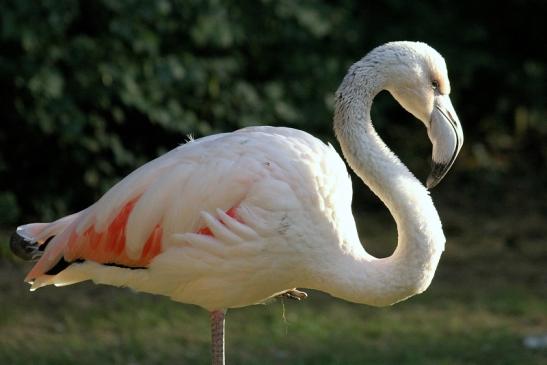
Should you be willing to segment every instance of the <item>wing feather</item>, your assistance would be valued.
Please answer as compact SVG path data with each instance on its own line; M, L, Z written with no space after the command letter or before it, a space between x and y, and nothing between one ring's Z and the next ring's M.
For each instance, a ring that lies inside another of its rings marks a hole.
M244 198L253 182L260 176L262 168L252 155L246 154L242 142L247 136L235 134L227 134L190 142L140 167L108 191L101 199L84 211L64 222L64 228L50 243L43 256L26 278L32 280L44 274L63 258L69 262L81 259L133 267L146 267L152 259L170 245L171 236L175 233L187 233L196 232L206 223L200 212L214 213L218 208L226 211L238 205ZM39 226L41 231L48 231L48 226ZM220 143L223 138L228 140ZM232 149L226 150L231 145Z

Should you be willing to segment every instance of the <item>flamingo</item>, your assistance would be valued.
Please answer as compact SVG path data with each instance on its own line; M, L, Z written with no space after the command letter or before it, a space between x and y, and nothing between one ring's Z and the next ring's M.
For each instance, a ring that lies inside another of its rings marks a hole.
M390 257L376 258L366 252L360 242L351 209L352 187L346 166L333 147L300 130L278 127L253 127L192 140L139 168L118 183L87 209L50 223L33 223L18 227L10 242L13 252L24 259L38 260L26 277L32 290L51 284L62 286L87 280L167 296L175 301L199 305L210 312L212 333L212 364L224 364L224 323L226 310L260 303L279 295L302 299L307 295L296 288L316 289L348 301L377 306L390 305L424 291L430 284L445 244L441 222L427 189L435 186L451 167L463 143L462 128L449 98L450 88L445 61L439 53L425 43L402 41L381 45L351 66L336 93L334 130L348 164L389 209L397 225L398 246ZM373 99L381 90L388 90L402 107L425 124L432 146L432 168L425 187L390 150L375 131L369 115Z

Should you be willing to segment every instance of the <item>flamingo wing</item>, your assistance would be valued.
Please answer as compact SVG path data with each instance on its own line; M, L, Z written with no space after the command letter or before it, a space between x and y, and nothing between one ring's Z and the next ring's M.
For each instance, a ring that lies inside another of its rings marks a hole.
M140 167L113 187L99 200L87 209L49 224L37 223L20 227L18 231L25 237L33 239L39 243L48 243L43 255L27 276L26 280L31 282L43 275L55 275L74 262L91 261L102 264L132 268L146 268L154 258L170 245L170 236L189 232L212 236L213 232L206 226L208 217L202 212L223 212L226 216L235 217L235 209L244 197L250 186L261 175L261 168L254 155L247 153L248 149L243 147L247 138L244 133L232 133L212 136L190 142Z
M337 227L341 224L354 225L351 213L351 184L344 163L332 147L304 132L288 128L252 127L231 133L216 135L189 142L144 165L119 182L94 204L80 212L50 224L38 223L20 227L17 231L23 238L14 240L15 245L36 244L43 255L25 279L32 283L31 290L50 284L65 285L87 280L102 284L130 287L138 291L166 295L180 302L196 304L210 310L237 307L261 302L296 287L298 278L306 275L306 262L310 262L309 253L322 251L315 243L324 240L337 242ZM337 245L327 249L337 251ZM341 247L346 252L352 247Z

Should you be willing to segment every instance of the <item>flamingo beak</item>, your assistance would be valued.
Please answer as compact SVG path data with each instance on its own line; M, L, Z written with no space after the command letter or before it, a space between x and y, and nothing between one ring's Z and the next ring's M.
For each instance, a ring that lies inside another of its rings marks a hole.
M433 109L428 129L428 135L433 145L432 154L432 168L426 182L427 189L431 189L440 182L450 169L454 162L462 146L464 139L461 125L448 95L436 95Z

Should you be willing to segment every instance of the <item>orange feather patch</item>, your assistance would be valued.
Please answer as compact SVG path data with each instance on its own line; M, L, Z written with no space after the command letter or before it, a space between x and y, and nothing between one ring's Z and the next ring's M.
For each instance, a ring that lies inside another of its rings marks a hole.
M141 197L137 197L127 203L123 207L104 232L97 232L94 225L90 227L80 235L73 231L68 240L64 256L67 261L73 261L79 259L91 260L100 263L110 263L133 267L144 267L148 265L152 259L161 252L162 229L160 225L156 225L146 241L140 256L137 259L129 258L125 250L126 242L126 234L125 229L130 215L137 201Z

